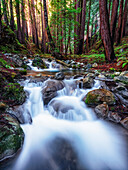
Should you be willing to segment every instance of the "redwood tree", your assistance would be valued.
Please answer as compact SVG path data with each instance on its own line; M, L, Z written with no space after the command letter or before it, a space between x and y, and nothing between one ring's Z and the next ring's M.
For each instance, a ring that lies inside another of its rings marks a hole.
M118 10L119 0L113 0L112 10L111 19L110 27L111 35L113 41L114 43L115 28L116 30L117 16Z
M12 0L10 0L10 15L11 13L10 26L13 31L14 31L15 27L14 29L14 20L13 9Z
M116 41L116 45L118 45L120 43L121 39L121 34L122 22L123 10L123 6L124 0L121 0L120 3L120 9L119 14L118 25L117 30Z
M107 7L107 0L99 0L99 5L100 15L100 19L101 33L101 37L103 42L105 53L106 61L107 59L110 63L115 57L114 50L113 48L113 45L110 32L109 19Z
M84 41L84 37L85 25L85 21L86 7L86 0L82 0L82 9L81 14L80 27L80 31L79 36L80 34L79 39L78 50L77 54L82 54L83 50Z
M18 0L16 0L16 7L17 21L17 30L18 28L17 33L17 37L20 42L21 43L22 43L22 39L21 28L20 13L20 1Z
M122 24L121 35L121 39L125 34L125 27L127 20L128 10L127 12L128 6L128 0L125 0L124 13L123 12Z

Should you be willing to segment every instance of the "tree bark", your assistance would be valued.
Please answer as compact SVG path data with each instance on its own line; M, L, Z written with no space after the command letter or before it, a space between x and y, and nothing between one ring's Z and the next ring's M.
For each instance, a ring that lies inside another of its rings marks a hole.
M54 57L58 59L63 59L63 56L59 53L55 51L56 47L51 35L51 34L48 23L47 7L46 6L46 0L43 0L44 10L44 14L45 26L47 29L47 33L50 45L51 48L51 52Z
M21 44L22 42L22 37L21 32L21 28L20 15L19 1L20 0L16 0L16 7L17 21L17 29L18 27L17 33L17 37Z
M84 38L85 24L85 20L86 10L86 0L83 0L82 3L82 11L81 16L80 29L80 38L79 43L78 50L77 54L82 54L83 50Z
M80 21L80 14L79 13L75 13L74 18L75 22L76 22L74 26L74 34L75 32L74 39L74 54L77 54L79 49L78 49L79 35L80 37L79 33L80 27L79 25ZM74 2L75 4L75 8L77 12L78 8L80 8L80 0L75 0Z
M87 28L87 32L86 45L86 50L88 54L89 48L89 28L90 18L91 4L91 0L90 0L89 5L89 12L88 16L89 14L88 19Z
M34 31L35 43L38 49L39 47L39 42L38 37L37 26L36 22L35 11L34 0L31 0L31 5L32 11L31 9L32 13L32 19L33 27Z
M41 8L41 16L42 30L42 37L41 50L44 54L45 50L45 49L46 47L45 48L44 37L44 23L43 10L42 8L43 6L42 0L40 0Z
M24 12L25 6L25 2L26 1L22 0L21 4L22 6L22 11L21 9L22 17L22 43L25 44L25 34L26 36L25 31L26 28L25 23L26 25L25 18L25 10Z
M118 25L117 30L116 41L116 45L118 45L120 43L121 39L121 35L122 21L123 7L124 0L121 0L120 3L120 9L119 14Z
M2 36L1 37L2 29L2 18L1 5L1 0L0 3L0 40Z
M125 37L125 26L127 21L127 17L128 11L127 12L128 6L128 0L125 0L124 13L123 13L122 26L121 35L121 39L124 35Z
M114 43L115 29L116 29L117 17L118 10L119 0L113 0L112 11L111 19L110 28L112 40Z
M114 52L113 45L110 33L109 19L107 7L107 0L99 0L99 3L100 17L101 33L101 37L103 42L105 53L106 61L107 59L110 63L113 59L114 61L115 56Z
M10 12L11 16L10 25L11 28L14 32L15 27L14 29L15 26L14 25L14 20L13 9L12 0L10 0Z
M7 25L9 25L9 23L7 15L7 4L6 0L1 1L3 2L3 8L4 20Z

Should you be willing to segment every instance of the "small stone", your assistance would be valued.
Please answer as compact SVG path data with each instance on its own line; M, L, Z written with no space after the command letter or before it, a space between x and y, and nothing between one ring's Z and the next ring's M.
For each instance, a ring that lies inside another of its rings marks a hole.
M128 117L126 117L126 118L120 121L120 122L124 128L125 127L127 130L128 128Z
M95 63L91 66L94 68L98 66L98 65L99 64Z
M100 74L99 76L98 74L98 78L104 78L102 79L106 78L104 75Z
M119 113L113 112L109 112L108 118L112 121L116 123L119 123L121 121L121 117L117 114Z
M0 103L0 108L1 110L5 110L7 106L5 103L1 102Z
M108 110L108 106L105 101L104 103L103 101L103 104L101 104L97 106L96 106L94 110L95 110L95 112L100 119L100 117L103 118L107 118L109 109Z

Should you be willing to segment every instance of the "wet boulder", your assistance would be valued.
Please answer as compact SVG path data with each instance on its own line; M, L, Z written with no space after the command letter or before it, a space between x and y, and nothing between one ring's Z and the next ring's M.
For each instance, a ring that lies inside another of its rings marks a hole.
M45 82L45 85L42 90L42 94L43 100L45 105L48 104L51 99L57 96L57 92L58 90L62 90L64 87L65 86L63 82L58 80L49 80Z
M31 124L32 122L32 118L30 113L28 109L25 104L25 102L23 105L10 107L5 110L11 115L17 119L20 124L24 124L28 123Z
M65 76L62 72L59 72L55 74L55 79L58 80L64 80Z
M32 63L32 66L37 67L42 69L46 68L46 64L45 63L40 57L36 57L36 59L35 57Z
M120 121L121 125L127 129L128 129L128 117L124 118L122 121L121 119L121 123Z
M87 104L91 105L95 105L102 104L104 102L106 102L106 104L111 105L115 104L116 101L114 96L112 92L108 90L104 89L95 89L97 90L93 90L87 93L87 94L83 99L83 101Z
M108 116L109 109L107 104L106 103L105 101L104 103L99 105L94 108L96 109L94 109L96 114L98 118L107 118Z
M125 83L123 84L128 84L128 71L123 71L125 72L122 72L119 76L115 77L114 78L115 81Z
M70 110L73 110L75 108L69 104L71 103L66 103L60 100L54 99L49 103L50 114L51 112L52 115L56 115L56 116L60 113L61 113L65 114L66 113Z
M109 112L108 116L109 120L114 121L112 122L119 123L121 120L121 118L118 113L114 112Z
M3 160L14 155L22 146L24 138L24 134L23 131L20 126L17 120L12 117L8 114L7 114L3 113L5 114L0 114L0 160Z

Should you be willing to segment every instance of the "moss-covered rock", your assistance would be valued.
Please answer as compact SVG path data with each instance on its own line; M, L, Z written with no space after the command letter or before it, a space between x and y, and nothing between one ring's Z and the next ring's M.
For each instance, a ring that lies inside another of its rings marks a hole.
M116 101L114 96L113 93L105 89L95 89L97 90L93 90L87 93L87 94L83 99L83 101L87 104L92 105L96 105L104 103L102 102L106 102L106 104L110 105L115 104L115 100Z
M42 68L42 69L46 68L46 64L45 63L40 57L36 57L36 59L35 57L32 63L33 66L35 67Z
M3 99L7 101L5 102L9 105L13 105L22 104L25 102L26 96L25 92L22 86L19 85L21 84L15 83L8 83L4 88L2 94Z
M20 149L23 143L24 138L24 134L23 131L20 126L17 120L16 120L8 114L4 114L6 113L0 115L0 160L6 159L6 158L14 155L18 150L19 149Z

